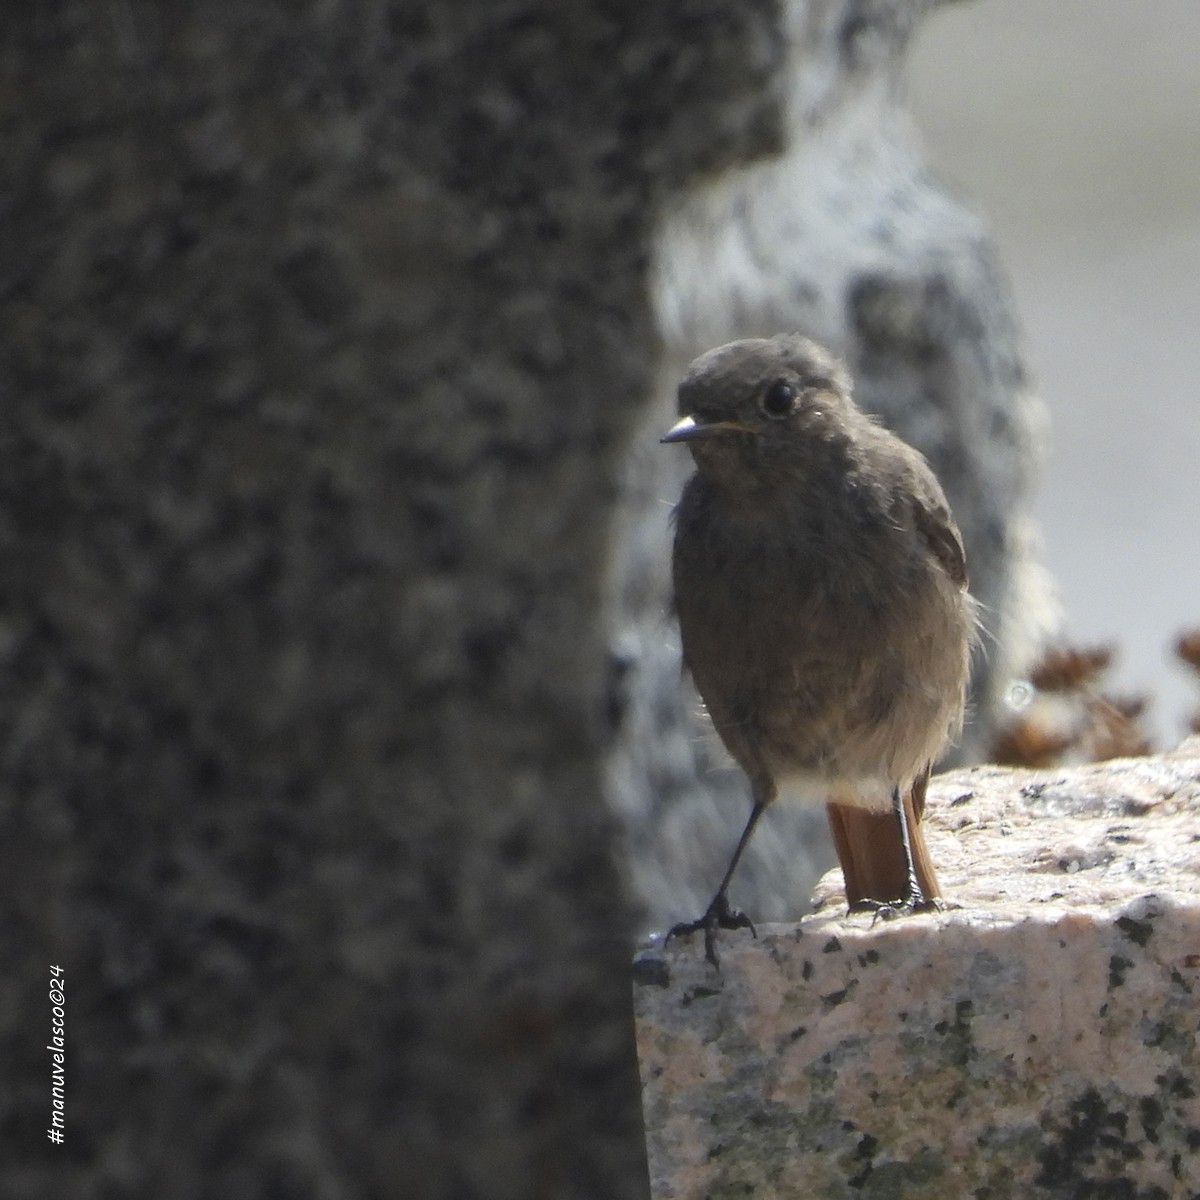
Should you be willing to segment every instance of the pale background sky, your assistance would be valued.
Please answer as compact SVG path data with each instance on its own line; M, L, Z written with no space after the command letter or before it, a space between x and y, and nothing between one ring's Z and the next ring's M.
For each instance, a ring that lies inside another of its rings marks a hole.
M913 109L937 167L989 220L1014 291L1027 359L1051 414L1051 443L1038 501L1050 564L1059 582L1073 642L1117 641L1120 657L1110 677L1115 690L1147 692L1154 698L1149 723L1159 745L1173 745L1183 734L1185 716L1200 703L1200 691L1174 662L1170 647L1183 628L1200 626L1200 4L1195 0L973 0L931 14L913 55L909 85Z

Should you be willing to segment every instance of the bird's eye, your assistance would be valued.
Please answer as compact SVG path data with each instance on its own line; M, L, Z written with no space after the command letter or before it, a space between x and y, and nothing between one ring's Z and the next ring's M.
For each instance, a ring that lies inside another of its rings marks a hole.
M768 387L760 399L759 406L764 415L773 419L777 419L787 416L792 410L796 396L796 392L793 386L784 380L777 380Z

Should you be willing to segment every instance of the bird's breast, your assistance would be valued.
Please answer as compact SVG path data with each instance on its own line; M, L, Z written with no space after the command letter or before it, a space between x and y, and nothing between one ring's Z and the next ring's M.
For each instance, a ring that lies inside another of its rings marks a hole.
M897 747L915 747L910 757L936 753L961 709L967 637L962 597L918 540L917 535L868 505L815 506L778 512L722 506L718 497L685 494L678 513L673 563L675 595L685 659L723 741L745 768L777 774L797 769L835 776L850 771L879 776L897 770Z

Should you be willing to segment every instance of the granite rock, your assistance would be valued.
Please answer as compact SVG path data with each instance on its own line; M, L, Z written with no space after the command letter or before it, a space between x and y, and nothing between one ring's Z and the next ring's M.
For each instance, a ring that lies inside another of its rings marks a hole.
M639 958L635 988L653 1194L676 1198L821 1196L830 1198L1179 1197L1200 1194L1200 1057L1194 1035L1200 1020L1200 837L1200 738L1169 755L1045 773L980 768L943 775L931 786L930 839L947 896L943 911L886 922L844 914L835 878L821 882L817 913L795 926L770 925L722 938L720 973L705 963L698 943L647 948Z

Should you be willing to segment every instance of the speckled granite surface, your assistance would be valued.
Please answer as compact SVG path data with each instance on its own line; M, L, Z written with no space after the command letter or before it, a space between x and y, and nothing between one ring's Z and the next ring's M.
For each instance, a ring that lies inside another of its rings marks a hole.
M945 911L886 923L842 915L834 880L826 879L823 909L797 926L763 926L756 941L744 934L723 936L721 974L708 967L695 943L642 952L635 989L654 1195L661 1197L977 1198L1124 1196L1163 1200L1200 1194L1200 914L1200 741L1193 739L1173 755L1053 772L965 771L942 777L931 791L931 839L948 900Z

